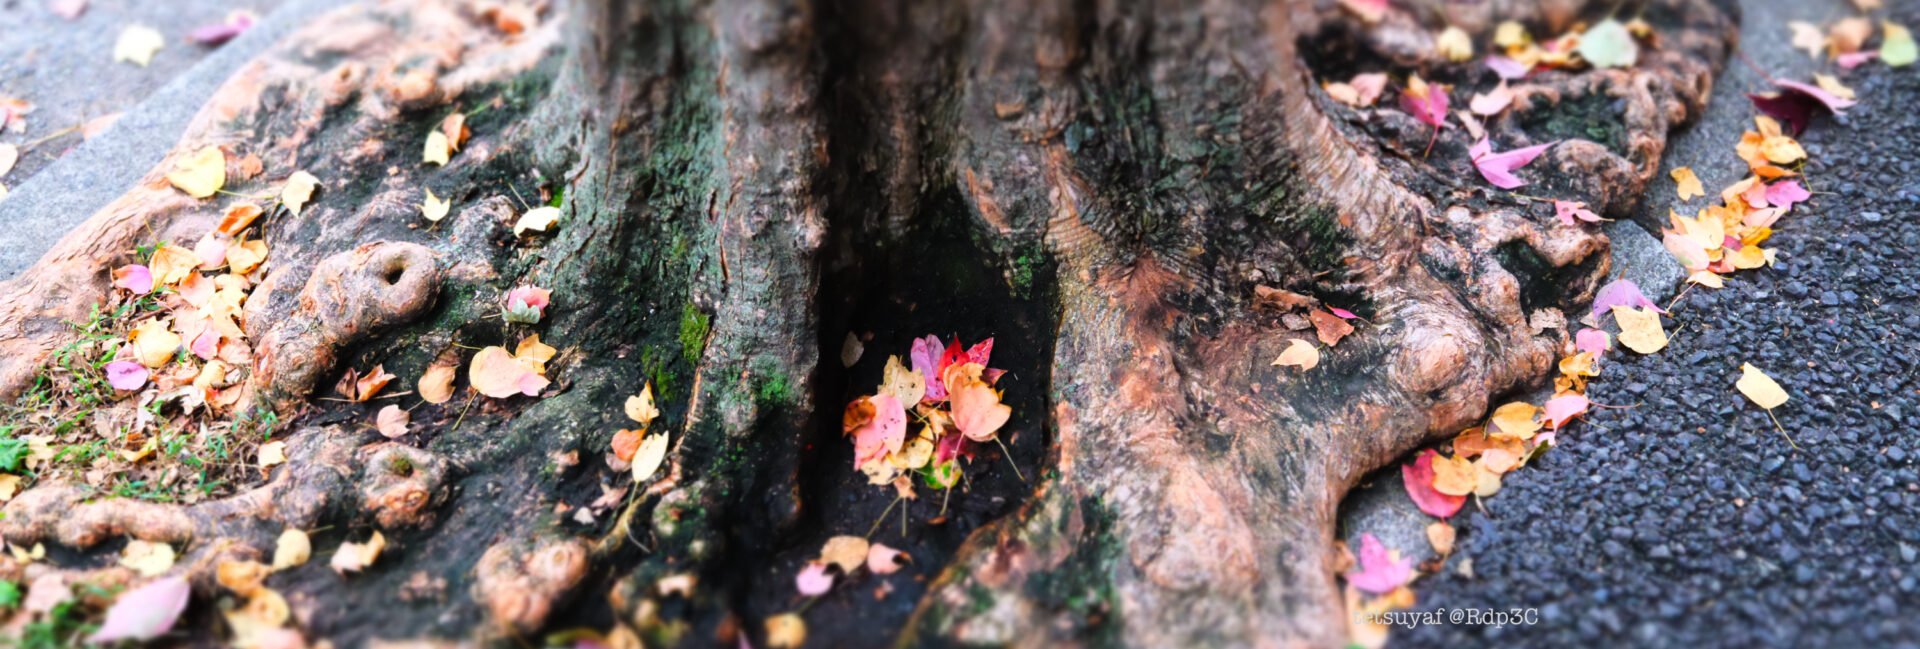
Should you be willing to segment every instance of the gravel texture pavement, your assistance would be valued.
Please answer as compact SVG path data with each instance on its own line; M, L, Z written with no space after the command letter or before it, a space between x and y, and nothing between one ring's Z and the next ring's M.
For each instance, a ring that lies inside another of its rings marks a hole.
M1805 173L1816 195L1777 224L1778 267L1737 273L1722 291L1687 291L1665 323L1673 344L1651 357L1620 351L1609 356L1588 394L1596 403L1630 407L1600 410L1562 436L1563 445L1509 478L1481 513L1471 503L1456 520L1460 549L1442 573L1416 582L1420 610L1534 608L1538 624L1500 627L1457 625L1397 629L1389 647L1920 647L1920 389L1920 312L1913 250L1920 247L1920 129L1910 105L1920 97L1920 72L1874 64L1840 75L1862 98L1846 118L1818 120L1801 139L1812 157ZM1698 170L1713 194L1742 168L1732 148L1753 112L1740 93L1761 89L1758 73L1736 60L1716 94L1708 123L1677 142L1676 158ZM1751 6L1742 39L1754 61L1807 69L1810 61L1782 61L1788 17L1820 20L1842 15L1838 3L1802 3L1756 20ZM1774 412L1794 448L1763 411L1734 390L1742 362L1754 363L1783 384L1793 399ZM1897 3L1892 19L1920 25L1920 3ZM1650 209L1663 216L1673 191L1670 182L1650 193ZM1472 578L1457 570L1470 557Z

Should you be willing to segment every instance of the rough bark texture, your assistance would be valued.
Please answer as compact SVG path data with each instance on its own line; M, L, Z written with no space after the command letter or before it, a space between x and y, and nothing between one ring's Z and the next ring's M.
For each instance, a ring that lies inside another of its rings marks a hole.
M1470 167L1459 127L1438 134L1391 108L1359 113L1328 100L1315 82L1372 70L1412 71L1468 89L1492 85L1485 69L1422 59L1443 16L1481 36L1508 17L1550 34L1615 8L1576 2L1395 6L1381 26L1363 27L1328 2L875 1L603 2L551 8L542 26L510 40L487 29L469 7L426 0L346 10L302 32L230 81L175 153L212 143L266 160L266 175L232 188L260 192L298 168L324 180L313 208L269 224L270 268L243 324L256 342L249 400L293 423L291 462L251 493L194 507L97 500L76 488L42 484L9 504L0 532L17 544L47 539L83 549L120 535L182 543L204 587L215 556L261 556L281 526L333 527L318 548L372 526L396 541L379 569L344 581L316 565L278 577L308 635L355 647L375 640L504 638L563 626L631 623L652 643L706 646L760 630L759 618L793 608L792 573L826 535L860 532L892 498L854 473L835 418L846 399L871 389L878 368L825 362L848 329L873 330L883 358L920 333L1001 334L1016 413L1008 452L1032 483L1019 480L992 449L952 519L929 524L939 503L909 503L916 530L900 539L932 581L894 580L886 601L841 592L811 609L819 647L913 643L1338 646L1344 639L1331 523L1342 493L1364 475L1425 441L1476 423L1495 396L1542 380L1568 336L1554 312L1574 313L1609 271L1603 234L1557 221L1549 204L1490 189ZM1584 201L1605 215L1625 215L1655 169L1666 134L1696 114L1733 37L1727 9L1701 0L1659 0L1617 9L1647 18L1664 41L1633 70L1540 73L1523 84L1517 108L1487 125L1501 148L1564 139L1529 170L1527 194ZM217 220L217 209L151 181L92 218L22 278L0 286L0 397L20 392L74 319L108 293L108 268L155 237L191 241ZM413 410L422 432L395 445L347 422L371 411L312 398L347 368L383 364L409 385L443 349L514 343L528 332L561 349L542 398L456 400ZM674 440L668 477L649 486L631 523L574 524L553 513L623 479L601 465L624 398L652 380ZM1348 307L1370 322L1308 373L1268 365L1293 334L1252 304L1255 285L1282 287ZM421 139L452 103L474 110L474 139L443 169L416 164ZM496 296L525 282L554 289L557 303L540 325L502 325ZM557 194L566 212L553 235L514 237L511 218L542 193ZM420 186L455 199L456 213L434 228L414 227ZM424 65L438 82L427 98L403 99L395 80ZM691 595L661 593L655 583L678 573L700 577Z

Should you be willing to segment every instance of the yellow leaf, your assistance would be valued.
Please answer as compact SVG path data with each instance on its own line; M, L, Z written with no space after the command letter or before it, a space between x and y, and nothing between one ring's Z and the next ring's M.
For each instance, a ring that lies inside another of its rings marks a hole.
M1303 371L1312 369L1318 364L1320 356L1319 352L1314 346L1303 339L1295 338L1290 341L1290 346L1279 355L1271 364L1275 366L1297 366Z
M1497 25L1493 41L1496 46L1503 48L1525 47L1532 40L1523 24L1515 21L1508 20Z
M417 391L422 399L430 403L440 404L450 400L453 390L452 384L457 374L457 366L451 365L444 365L436 363L427 368L417 383Z
M1490 418L1490 422L1496 430L1488 430L1489 436L1498 436L1502 435L1522 439L1531 439L1542 425L1536 419L1540 409L1531 404L1523 402L1511 402L1498 408Z
M1702 183L1690 167L1679 167L1671 171L1670 175L1677 184L1677 192L1680 199L1685 201L1705 194Z
M631 396L624 403L624 413L631 419L641 424L643 428L659 416L660 412L656 409L654 398L651 392L651 383L648 381L639 395Z
M795 613L785 613L765 619L766 641L769 649L796 649L804 644L807 634L807 628L801 617Z
M281 193L280 200L296 216L300 214L303 207L310 199L314 190L318 187L318 179L305 171L295 171L289 178Z
M20 476L8 474L0 474L0 504L10 500L18 493L20 483L22 479Z
M238 240L227 248L226 259L230 273L241 275L249 274L261 264L266 257L268 251L265 241L256 239L250 240L243 238Z
M901 452L890 454L899 456L903 469L920 469L932 461L936 447L924 431L921 436L916 437L907 443Z
M142 67L147 66L155 54L164 47L166 40L158 30L142 25L129 25L121 31L115 43L113 51L113 61L126 61Z
M843 535L830 538L823 546L818 560L841 567L843 574L851 574L858 568L866 563L871 545L864 537Z
M285 441L274 441L262 445L258 451L258 465L264 469L287 462Z
M173 359L182 342L180 335L171 331L165 319L154 319L146 322L129 332L129 342L133 345L136 357L141 364L149 368L160 368Z
M1474 466L1474 474L1475 486L1472 493L1484 499L1493 496L1502 488L1502 475L1488 469L1477 462Z
M450 201L446 199L441 199L435 196L429 187L424 200L420 205L423 217L432 222L437 222L445 217L450 211Z
M1742 394L1764 409L1770 410L1788 402L1789 396L1778 383L1750 363L1742 363L1742 377L1736 381L1736 387Z
M19 157L19 151L17 145L0 143L0 176L6 175L13 167L16 163Z
M177 188L196 198L206 198L211 196L223 187L226 178L224 153L216 146L207 146L188 156L176 160L173 171L166 176L167 180Z
M464 124L466 117L464 113L455 112L444 118L439 127L439 132L447 139L452 151L458 151L464 143L469 134L468 130Z
M381 533L377 529L366 543L345 542L339 546L330 562L330 567L341 573L361 571L376 561L386 545L386 541Z
M1718 289L1724 287L1724 282L1722 277L1710 271L1702 270L1691 273L1687 279L1688 282Z
M536 372L544 374L544 363L552 359L557 353L556 349L541 342L538 335L534 333L521 341L516 348L514 355L516 359L528 364Z
M524 234L528 230L544 232L561 217L561 209L550 206L544 206L529 210L522 215L516 222L513 229L516 236Z
M128 542L118 563L133 570L144 577L155 577L165 573L173 567L176 559L176 553L170 545L165 543L156 543L136 539Z
M663 431L647 435L640 443L633 457L632 464L632 470L636 484L650 477L662 464L668 449L668 434Z
M444 134L436 130L429 133L425 141L423 152L423 163L446 165L450 160L450 143Z
M1438 35L1435 42L1438 52L1447 59L1454 62L1463 62L1472 58L1474 53L1470 36L1463 30L1457 26L1450 25Z
M311 542L309 536L302 530L290 527L283 531L277 539L275 552L271 569L277 571L304 564L311 557Z
M1594 359L1594 352L1581 352L1566 357L1561 360L1558 366L1560 373L1571 376L1598 376L1598 372L1593 369Z
M1456 530L1448 524L1442 521L1437 521L1426 526L1426 534L1433 548L1442 555L1448 555L1452 552L1456 536Z
M1477 483L1474 464L1468 459L1458 456L1449 457L1435 455L1432 464L1434 475L1432 486L1435 490L1447 495L1464 496L1473 492Z
M883 372L883 381L879 391L883 394L892 394L903 407L910 408L921 401L925 393L926 385L925 377L903 364L898 355L890 356Z
M269 567L256 561L223 561L216 567L216 583L244 597L251 597L263 589L263 580L272 572Z
M175 284L186 278L194 269L202 265L203 261L197 254L185 248L169 243L162 243L156 248L149 261L149 267L156 287Z
M1630 349L1642 354L1650 354L1658 351L1667 345L1668 339L1661 326L1658 313L1651 308L1645 307L1631 307L1624 305L1614 305L1612 311L1622 331L1618 337L1619 342Z
M1829 93L1833 95L1847 99L1855 99L1856 95L1853 89L1843 84L1836 78L1829 75L1817 73L1813 75L1818 86Z
M1826 36L1818 27L1810 23L1802 21L1788 21L1787 26L1791 31L1791 47L1795 49L1806 50L1810 56L1817 58L1822 50L1826 48Z

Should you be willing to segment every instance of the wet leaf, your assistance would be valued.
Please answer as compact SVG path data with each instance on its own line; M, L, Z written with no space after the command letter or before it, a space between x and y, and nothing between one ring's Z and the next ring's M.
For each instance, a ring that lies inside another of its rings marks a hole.
M127 641L146 641L160 636L171 630L191 599L191 585L185 576L154 580L120 594L106 613L106 619L96 631L88 637L88 642L97 644Z
M905 411L891 394L880 394L850 403L843 420L843 432L854 436L856 453L855 466L859 467L900 449L904 442L906 427Z
M1295 366L1304 371L1313 369L1318 364L1320 357L1318 350L1311 344L1302 339L1295 338L1290 340L1289 347L1280 354L1271 364L1275 366Z
M1360 569L1345 574L1348 583L1361 590L1377 594L1388 593L1404 585L1412 576L1413 558L1400 558L1398 551L1389 551L1372 533L1363 533L1362 546L1357 556Z
M124 61L143 67L149 64L156 53L164 47L166 40L158 30L142 25L129 25L122 30L116 40L113 50L113 60L117 62Z
M1736 381L1736 387L1742 394L1764 409L1770 410L1784 404L1789 400L1789 396L1779 384L1758 368L1749 363L1742 363L1742 377Z
M437 404L444 403L451 399L453 391L453 383L457 375L457 355L451 355L452 358L443 357L437 360L424 371L416 386L416 392L427 402Z
M173 186L196 198L206 198L211 196L223 187L226 179L224 154L218 146L206 146L192 154L176 159L173 170L165 177Z
M305 171L297 171L290 176L282 190L280 196L281 203L286 206L291 213L297 216L301 214L302 209L311 198L313 192L319 185L318 179Z
M1590 315L1597 317L1617 306L1626 306L1659 310L1655 302L1645 296L1637 284L1630 280L1622 278L1609 283L1602 287L1593 303L1593 307Z
M1795 203L1806 200L1811 197L1811 193L1807 190L1796 180L1788 180L1765 186L1765 201L1771 205L1789 209Z
M1573 227L1579 222L1587 222L1591 223L1602 221L1601 217L1587 208L1585 202L1557 200L1553 200L1557 218L1566 226Z
M1622 305L1617 305L1612 308L1615 317L1622 330L1619 336L1620 343L1630 349L1642 354L1650 354L1658 351L1666 346L1668 339L1661 326L1659 316L1655 310L1647 308L1635 308Z
M289 527L278 536L271 569L277 571L305 564L311 556L311 543L309 535L300 529Z

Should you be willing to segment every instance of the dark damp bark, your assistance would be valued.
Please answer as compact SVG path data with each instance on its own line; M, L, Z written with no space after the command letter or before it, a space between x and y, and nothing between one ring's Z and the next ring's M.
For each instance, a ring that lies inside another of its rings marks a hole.
M9 504L0 532L16 542L58 541L84 551L120 534L183 543L188 560L269 555L281 527L323 528L320 550L380 528L394 544L369 573L341 580L317 562L269 581L301 605L300 628L344 646L404 638L507 638L578 626L632 625L653 646L711 646L744 632L761 645L760 619L800 607L792 576L827 537L881 527L875 539L912 553L910 569L842 586L807 609L814 646L911 644L1338 645L1344 632L1333 572L1332 513L1357 478L1423 441L1477 421L1492 398L1542 379L1567 332L1529 326L1551 310L1574 312L1608 271L1604 235L1559 224L1544 204L1487 189L1464 163L1465 134L1433 131L1392 109L1361 114L1328 101L1315 82L1378 69L1486 86L1464 68L1426 60L1404 41L1437 29L1438 11L1402 12L1366 31L1328 2L767 1L578 3L521 67L457 63L439 73L484 80L424 105L369 103L382 89L323 69L283 69L222 92L275 100L237 120L205 118L188 139L265 152L292 141L292 164L327 181L313 209L271 223L271 292L249 308L257 402L278 409L295 451L271 481L237 498L195 507L136 505L42 485ZM1612 129L1608 143L1569 141L1534 164L1532 194L1580 200L1623 215L1656 166L1666 132L1693 116L1732 40L1729 16L1700 0L1665 0L1633 6L1674 43L1637 70L1542 74L1530 103L1487 127L1504 143L1565 137L1538 120L1563 108ZM856 473L837 421L841 405L875 386L884 359L924 334L992 337L1013 414L1003 450L987 446L946 508L928 494L881 519L893 496ZM176 195L136 189L124 202L158 227L129 228L132 208L98 214L59 253L8 285L0 389L16 392L61 334L48 318L107 295L103 269L154 232L195 234L209 225ZM381 364L410 383L445 349L512 344L532 332L560 350L542 398L459 399L413 410L419 432L390 446L364 427L373 409L317 399L344 370ZM646 485L630 519L580 523L561 513L629 480L602 463L626 398L651 381L673 440L666 477ZM1250 302L1255 285L1288 288L1355 311L1371 322L1307 373L1268 366L1291 334ZM1549 31L1606 13L1612 4L1494 2L1452 17L1479 34L1510 16ZM475 139L447 168L415 167L421 138L451 103L476 108ZM537 326L503 324L498 296L523 283L554 289L555 304ZM566 212L553 234L514 237L513 216L550 196ZM462 206L437 228L408 227L422 183ZM407 259L407 295L352 279L394 257ZM842 369L837 352L847 331L871 335L861 362ZM307 31L267 57L290 62L323 33ZM661 593L658 583L679 574L698 577L691 596ZM404 43L419 15L379 16ZM346 53L373 64L418 58L382 50ZM330 305L385 304L345 320Z

